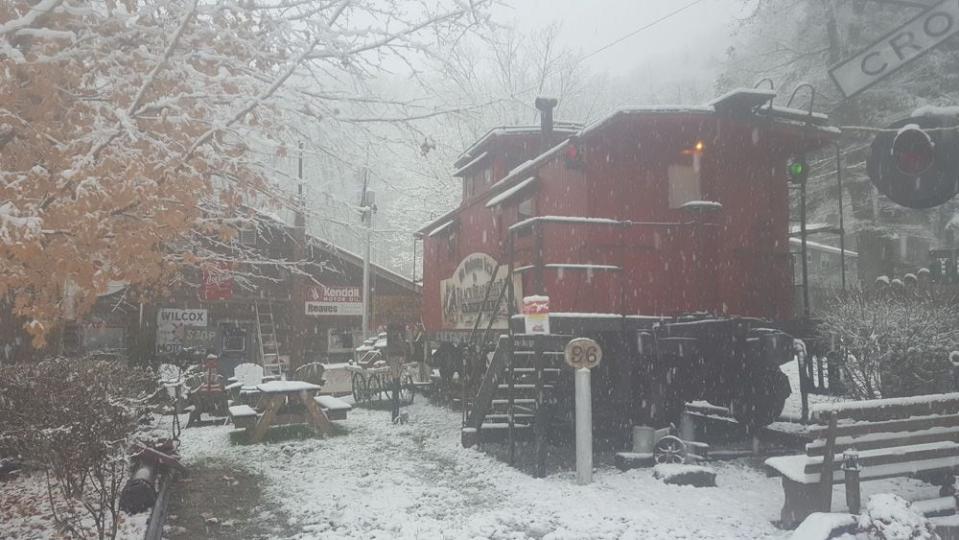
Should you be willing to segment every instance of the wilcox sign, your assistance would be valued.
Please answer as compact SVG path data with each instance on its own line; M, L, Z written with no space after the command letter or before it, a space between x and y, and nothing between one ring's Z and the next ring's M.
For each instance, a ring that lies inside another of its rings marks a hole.
M896 30L888 34L856 55L831 68L829 74L847 99L868 88L941 43L959 31L959 0L945 0L909 21Z

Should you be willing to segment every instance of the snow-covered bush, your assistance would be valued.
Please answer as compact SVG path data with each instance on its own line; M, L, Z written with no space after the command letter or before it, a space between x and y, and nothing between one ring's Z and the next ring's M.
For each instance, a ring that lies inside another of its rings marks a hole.
M120 363L86 360L51 359L35 363L24 363L0 367L0 455L19 455L46 472L51 512L64 532L75 538L114 538L120 521L118 505L119 494L127 474L127 453L140 415L143 399L152 393L155 384L149 372L129 368Z
M943 391L942 383L951 381L949 353L959 347L959 306L949 298L937 297L922 290L911 288L898 292L888 290L856 291L836 299L822 316L826 331L839 337L846 351L846 358L842 366L848 389L853 398L864 399L917 395Z
M859 518L857 539L880 540L933 540L939 538L933 531L933 527L927 519L919 512L913 509L910 503L898 495L890 494L878 494L871 497Z

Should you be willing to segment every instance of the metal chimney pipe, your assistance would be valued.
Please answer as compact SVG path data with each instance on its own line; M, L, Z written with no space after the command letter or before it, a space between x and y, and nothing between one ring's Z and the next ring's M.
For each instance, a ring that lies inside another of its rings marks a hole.
M553 125L553 110L559 102L554 98L537 97L535 100L535 106L541 113L541 152L545 152L552 145Z

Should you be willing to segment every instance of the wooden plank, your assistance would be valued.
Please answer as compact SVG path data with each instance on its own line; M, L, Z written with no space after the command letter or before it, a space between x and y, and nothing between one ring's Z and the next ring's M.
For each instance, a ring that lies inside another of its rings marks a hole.
M862 401L837 404L819 405L812 409L812 419L821 424L828 424L828 413L833 413L840 419L848 419L862 421L882 421L920 416L951 414L959 414L959 393L952 393L904 398L894 398Z
M862 478L869 477L869 468L905 463L933 460L943 458L959 457L959 444L928 443L923 445L903 446L890 449L886 452L879 450L867 451L860 454L860 461L863 467ZM824 462L828 456L824 456L823 460L814 457L804 468L804 473L819 475L826 468ZM837 471L840 464L829 460L829 469ZM914 472L919 472L920 468Z
M959 414L952 415L934 415L884 421L845 423L841 422L837 424L837 437L848 437L887 432L905 432L926 430L938 427L952 427L959 426ZM809 436L819 439L823 438L828 430L826 427L812 426L808 429Z
M820 466L822 470L831 471L833 466L836 435L837 415L830 413L828 420L829 430L827 433L825 443L825 454L822 462ZM833 484L833 476L830 474L822 474L820 478L821 500L821 510L827 513L831 511Z
M300 399L306 407L307 415L311 423L317 432L324 435L328 433L332 430L332 422L320 408L309 391L305 390L299 393Z
M255 443L261 442L263 438L272 425L274 418L282 404L284 400L282 395L273 395L267 396L265 394L263 400L266 406L264 413L256 424L251 435L251 441Z
M877 433L856 437L837 437L834 449L834 454L842 454L845 450L853 448L859 451L907 446L944 441L959 442L959 427L935 427L930 429L921 431L907 431L895 433ZM806 454L810 456L820 456L825 454L825 441L818 440L806 446Z

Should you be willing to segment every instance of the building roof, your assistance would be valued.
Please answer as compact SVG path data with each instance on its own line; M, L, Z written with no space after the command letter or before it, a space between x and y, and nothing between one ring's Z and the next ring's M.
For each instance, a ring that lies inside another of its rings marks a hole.
M354 266L362 268L364 262L362 257L325 239L306 233L308 243ZM415 283L409 278L389 269L371 262L371 275L378 279L385 279L394 284L417 294L421 293L421 287ZM257 217L274 225L289 229L294 228L278 216L274 214L255 209Z

